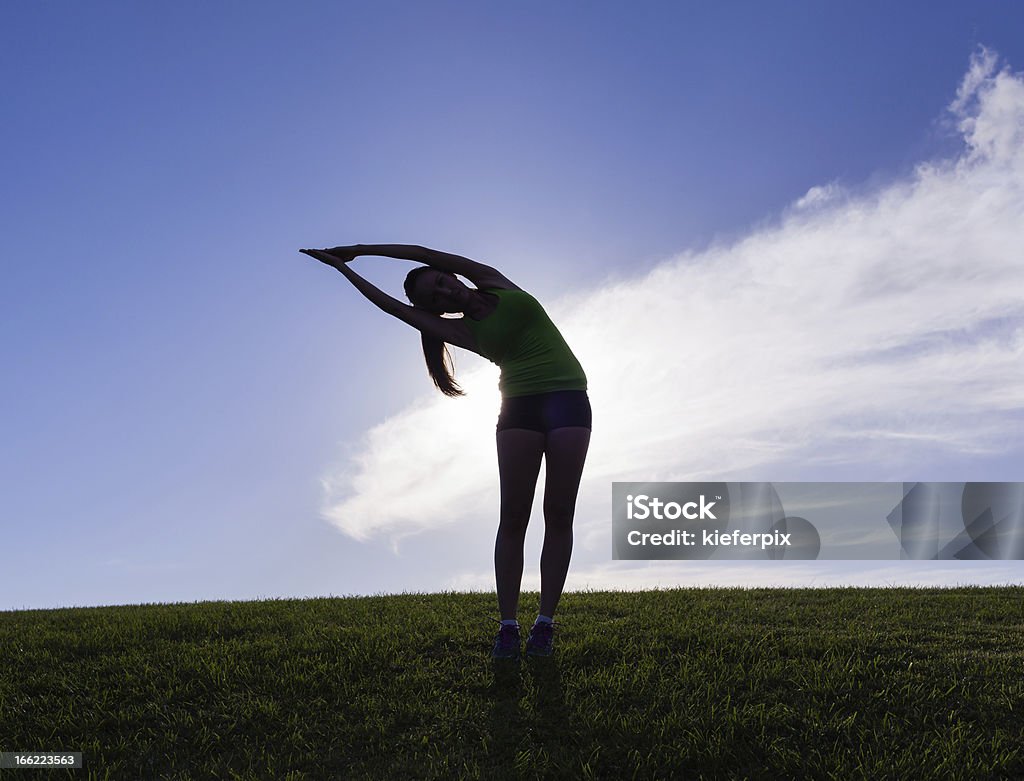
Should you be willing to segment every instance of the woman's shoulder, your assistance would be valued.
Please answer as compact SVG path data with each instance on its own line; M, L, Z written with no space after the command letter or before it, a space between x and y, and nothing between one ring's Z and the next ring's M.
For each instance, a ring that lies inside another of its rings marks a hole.
M511 283L504 285L491 285L479 288L484 292L503 293L526 293L526 291L519 287Z
M517 286L497 286L493 287L481 288L482 292L493 294L499 298L518 299L526 300L535 298L529 292Z

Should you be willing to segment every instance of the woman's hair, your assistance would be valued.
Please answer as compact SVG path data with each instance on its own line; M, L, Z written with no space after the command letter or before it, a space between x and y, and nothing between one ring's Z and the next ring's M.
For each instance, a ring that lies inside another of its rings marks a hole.
M453 377L454 363L446 344L440 339L421 332L421 339L424 356L428 371L434 383L441 392L447 396L454 397L465 395ZM422 308L414 299L414 293L416 282L419 276L427 271L432 271L455 277L452 273L429 266L421 266L412 270L407 274L404 284L405 293L414 306Z

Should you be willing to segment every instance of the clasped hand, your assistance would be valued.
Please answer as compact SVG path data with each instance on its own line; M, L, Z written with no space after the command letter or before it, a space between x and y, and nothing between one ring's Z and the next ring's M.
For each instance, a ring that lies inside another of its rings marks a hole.
M360 254L358 245L353 245L349 246L340 246L328 249L299 249L301 253L306 254L326 264L337 268L339 263L348 263Z

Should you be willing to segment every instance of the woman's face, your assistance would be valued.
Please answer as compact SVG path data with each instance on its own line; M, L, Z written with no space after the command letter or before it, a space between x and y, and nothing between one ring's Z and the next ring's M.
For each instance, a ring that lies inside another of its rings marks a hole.
M415 283L413 301L419 306L440 313L450 313L463 312L469 302L470 290L455 277L451 275L431 270L420 274Z

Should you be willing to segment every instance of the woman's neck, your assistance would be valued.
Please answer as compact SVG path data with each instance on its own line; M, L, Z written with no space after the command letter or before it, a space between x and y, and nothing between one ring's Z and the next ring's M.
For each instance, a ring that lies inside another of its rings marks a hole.
M475 320L481 320L491 313L497 307L497 296L492 293L486 293L478 289L476 289L470 303L463 315L470 317Z

